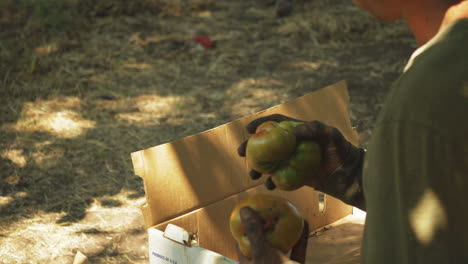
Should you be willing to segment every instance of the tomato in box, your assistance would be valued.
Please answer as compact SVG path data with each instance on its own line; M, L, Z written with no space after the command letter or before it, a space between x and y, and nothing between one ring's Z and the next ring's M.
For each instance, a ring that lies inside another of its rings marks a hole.
M251 258L252 254L251 249L250 242L245 232L245 228L240 217L240 209L247 206L256 211L261 218L263 223L263 229L265 233L267 241L274 247L285 253L289 252L299 239L303 231L304 225L304 220L295 206L287 200L281 197L264 194L254 194L239 202L233 210L230 217L230 229L233 236L237 241L241 252L247 257Z

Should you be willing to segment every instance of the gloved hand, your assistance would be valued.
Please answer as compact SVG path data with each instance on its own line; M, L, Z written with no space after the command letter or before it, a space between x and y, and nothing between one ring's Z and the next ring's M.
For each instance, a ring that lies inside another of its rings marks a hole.
M356 203L363 203L362 197L362 178L361 174L364 155L364 150L354 146L348 141L344 137L338 129L317 121L306 122L278 114L257 118L247 125L247 131L252 134L255 133L257 127L261 124L267 121L273 121L277 122L286 121L293 121L304 122L305 124L295 127L294 132L297 138L301 140L311 140L316 142L321 146L322 152L322 160L320 168L312 173L312 172L305 185L332 195L348 203L363 209L364 204L354 204L356 199L362 200ZM238 155L245 157L246 149L248 139L238 147ZM271 190L276 187L270 176L265 183L266 187ZM262 176L258 171L252 170L249 175L253 179L258 179ZM352 187L352 192L347 191Z
M245 207L240 210L241 219L245 227L245 231L251 245L252 251L252 259L249 259L243 255L237 244L237 251L240 263L241 264L290 264L297 263L301 264L305 263L306 254L309 230L309 227L307 221L304 222L303 232L298 241L292 249L291 254L289 258L279 250L273 247L268 243L264 233L262 220L255 211L249 207Z

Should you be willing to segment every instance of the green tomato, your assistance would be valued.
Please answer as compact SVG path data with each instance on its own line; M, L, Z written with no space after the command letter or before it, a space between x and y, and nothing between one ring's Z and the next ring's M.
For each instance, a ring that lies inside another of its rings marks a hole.
M304 124L304 122L294 121L283 121L279 123L279 126L289 130L293 132L294 132L294 128L297 126Z
M273 121L267 121L258 127L255 134L249 138L246 148L246 158L250 167L262 173L272 172L278 165L281 161L288 159L295 150L296 144L296 138L293 132L282 127L280 127L278 123Z
M295 190L305 185L309 177L314 174L314 171L320 167L322 159L321 149L320 145L312 141L301 141L298 145L293 155L272 173L272 180L279 189L286 190Z
M316 169L321 166L322 158L322 152L321 148L319 144L313 141L301 141L296 148L296 150L292 156L289 160L289 164L299 170L304 171L311 171Z
M284 190L295 190L303 186L306 181L307 175L306 173L302 173L297 169L291 166L290 167L287 163L282 165L275 170L272 175L272 180L277 188Z

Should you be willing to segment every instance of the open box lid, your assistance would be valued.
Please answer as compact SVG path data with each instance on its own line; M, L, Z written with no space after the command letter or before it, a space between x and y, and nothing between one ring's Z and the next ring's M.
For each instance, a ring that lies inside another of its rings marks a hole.
M263 185L265 178L254 181L248 177L249 169L246 160L237 154L237 147L250 136L244 128L249 122L259 117L278 113L298 119L307 121L316 120L338 128L351 143L358 145L358 134L351 126L349 118L348 106L349 98L346 82L342 81L335 84L300 97L294 100L236 120L209 130L175 141L132 153L132 157L135 173L143 178L144 182L147 202L142 209L147 227L159 226L162 231L168 223L173 222L192 232L199 232L202 225L206 229L210 229L206 222L213 223L214 218L224 221L229 217L229 212L237 200L248 192L261 192L266 191ZM350 207L332 199L327 200L329 214L324 216L317 224L322 226L337 220L352 212ZM311 197L312 188L304 187L296 191L290 192L275 190L275 194L286 197L299 207L302 214L307 209L304 198ZM314 210L309 214L304 217L309 220L318 214ZM210 221L200 221L200 216L208 213ZM221 229L226 234L227 223L223 223ZM312 223L312 228L319 228ZM208 235L213 236L213 232Z

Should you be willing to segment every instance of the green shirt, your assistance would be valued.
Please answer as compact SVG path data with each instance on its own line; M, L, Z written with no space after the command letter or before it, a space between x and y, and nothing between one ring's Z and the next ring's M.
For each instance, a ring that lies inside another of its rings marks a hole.
M363 264L468 263L468 19L458 21L445 29L424 47L416 52L405 71L393 86L387 98L368 147L363 166L362 187L364 193L367 215L361 256Z

